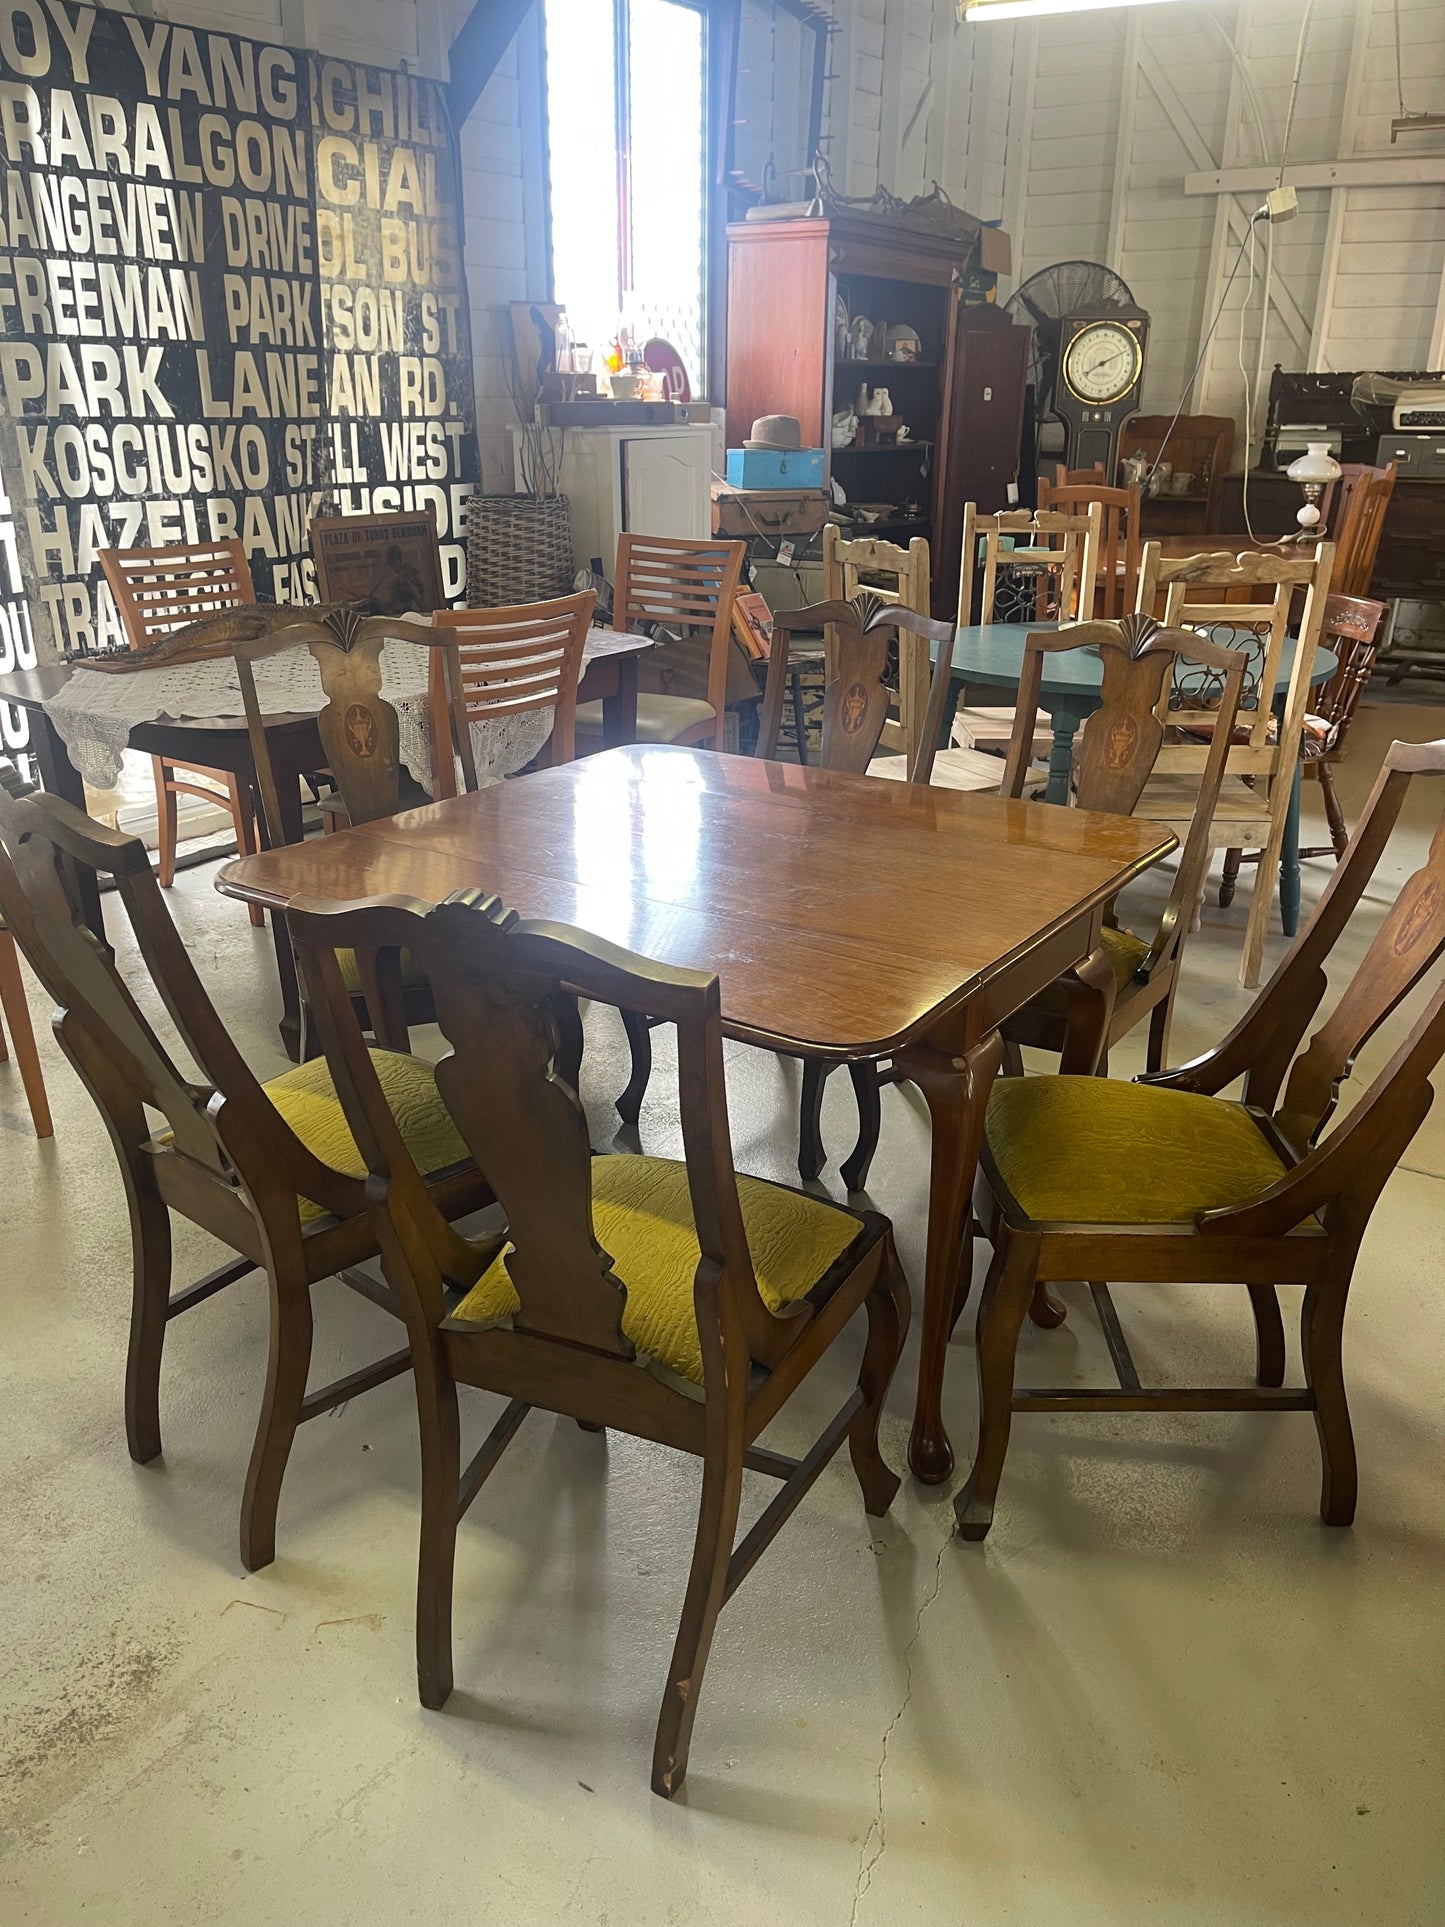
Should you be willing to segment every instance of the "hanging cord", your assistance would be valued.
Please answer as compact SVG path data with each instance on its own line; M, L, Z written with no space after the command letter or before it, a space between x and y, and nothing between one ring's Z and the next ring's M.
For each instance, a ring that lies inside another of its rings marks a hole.
M1404 98L1403 81L1402 35L1399 0L1394 0L1393 9L1395 56L1397 79L1397 96L1400 119L1409 118Z
M1222 316L1232 287L1252 241L1254 224L1262 219L1267 219L1267 211L1261 208L1250 219L1245 236L1235 257L1218 304L1202 341L1197 359L1182 391L1155 458L1142 486L1145 491L1155 475L1195 384Z
M1282 187L1301 82L1304 58L1316 0L1307 0L1302 18L1296 53L1291 89L1281 150L1279 173L1277 185ZM1397 21L1398 17L1398 0L1395 0Z

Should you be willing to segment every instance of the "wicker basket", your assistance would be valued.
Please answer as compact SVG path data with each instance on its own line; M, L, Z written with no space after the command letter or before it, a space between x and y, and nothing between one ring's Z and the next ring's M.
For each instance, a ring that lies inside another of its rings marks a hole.
M548 600L570 593L575 572L568 502L565 496L545 498L521 494L473 495L467 507L468 605L475 608L507 606Z

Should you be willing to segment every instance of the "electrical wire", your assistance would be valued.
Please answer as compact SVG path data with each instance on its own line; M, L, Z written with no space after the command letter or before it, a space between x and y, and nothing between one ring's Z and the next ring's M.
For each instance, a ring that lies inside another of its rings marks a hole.
M1157 472L1172 434L1182 414L1204 362L1246 252L1251 246L1255 222L1268 218L1266 209L1260 209L1250 219L1244 239L1235 257L1219 301L1200 346L1198 357L1182 391L1155 458L1143 484L1145 491Z
M1409 118L1405 102L1403 88L1403 71L1402 36L1399 0L1394 0L1393 9L1395 58L1397 78L1397 96L1400 119Z
M1307 0L1302 18L1297 47L1288 108L1281 149L1279 173L1277 185L1282 187L1301 81L1306 46L1316 0Z

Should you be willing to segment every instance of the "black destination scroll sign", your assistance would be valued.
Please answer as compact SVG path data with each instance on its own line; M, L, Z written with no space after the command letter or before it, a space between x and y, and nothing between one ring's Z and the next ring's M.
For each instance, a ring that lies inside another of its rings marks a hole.
M105 546L158 546L240 535L262 600L301 601L314 592L307 526L313 513L435 512L447 598L460 596L465 575L464 504L478 478L468 317L461 271L457 156L441 86L414 76L59 0L8 0L0 9L0 603L0 670L122 646L123 637L95 558ZM12 747L23 718L1 718Z

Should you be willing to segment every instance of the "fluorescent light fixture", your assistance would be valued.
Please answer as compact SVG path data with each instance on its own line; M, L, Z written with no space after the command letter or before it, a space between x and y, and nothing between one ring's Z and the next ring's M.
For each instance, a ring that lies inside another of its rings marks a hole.
M958 0L959 19L977 24L987 21L1112 9L1127 6L1167 4L1172 0Z

